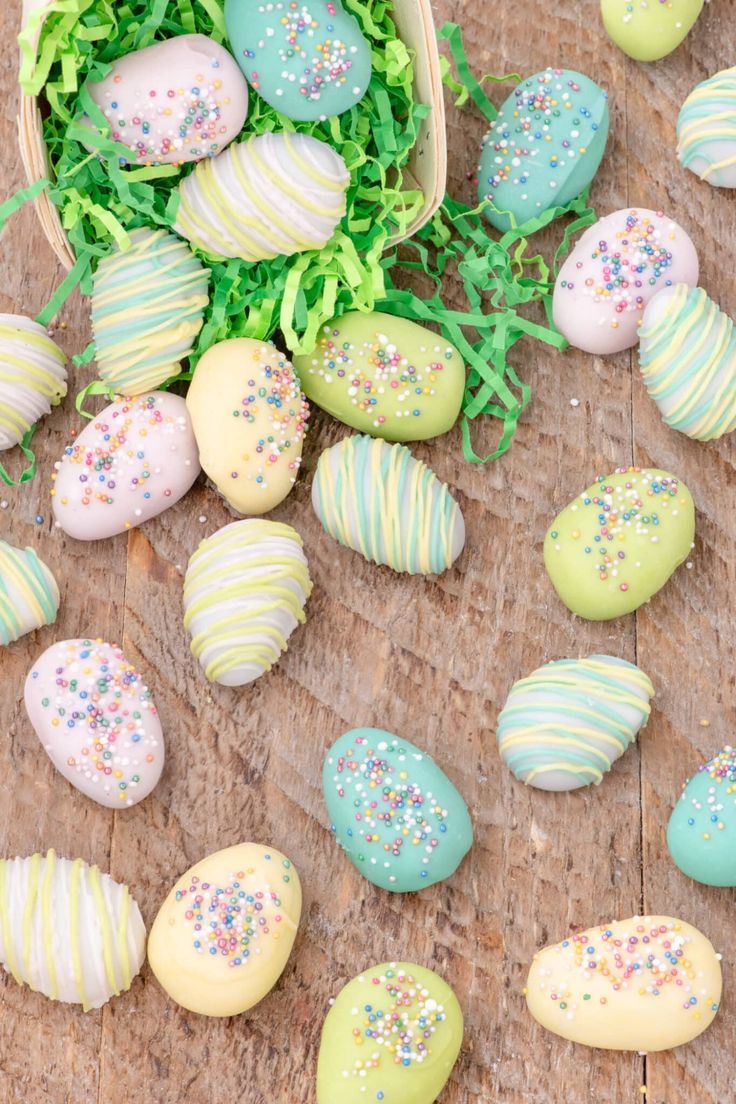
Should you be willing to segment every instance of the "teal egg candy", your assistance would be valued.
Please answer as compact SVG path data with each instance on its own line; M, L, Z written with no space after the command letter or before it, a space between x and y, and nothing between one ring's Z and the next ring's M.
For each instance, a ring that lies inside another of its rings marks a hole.
M355 18L344 10L339 0L225 0L225 21L232 51L247 81L270 106L294 121L316 121L342 114L360 101L368 88L372 67L370 47Z
M673 860L682 872L702 884L724 887L736 887L736 748L727 745L712 759L699 767L697 773L684 784L681 796L671 815L667 831L667 843Z
M415 745L388 732L373 728L359 728L344 733L327 753L322 773L325 801L337 841L358 871L374 884L392 892L415 892L448 878L455 871L472 844L472 823L462 796L437 764Z
M480 201L490 200L494 206L485 209L485 215L497 229L504 231L545 214L549 209L565 205L584 191L593 179L603 157L609 129L608 94L589 78L574 71L550 67L521 82L502 105L483 142L480 160L478 186Z

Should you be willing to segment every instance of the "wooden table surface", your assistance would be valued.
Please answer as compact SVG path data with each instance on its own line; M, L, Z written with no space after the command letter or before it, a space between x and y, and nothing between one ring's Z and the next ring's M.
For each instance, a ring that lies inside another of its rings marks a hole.
M63 599L57 623L5 649L0 660L0 854L10 856L47 848L92 862L130 885L149 925L174 879L204 854L243 840L265 841L289 854L299 869L305 893L303 920L294 952L278 987L249 1014L225 1022L197 1017L171 1003L145 966L129 993L90 1014L0 981L0 1101L5 1102L192 1104L236 1100L249 1104L312 1104L320 1028L331 996L365 966L397 957L434 967L454 986L466 1016L465 1043L441 1104L626 1104L725 1104L734 1099L733 1056L736 1043L735 892L694 885L673 866L665 847L665 826L684 777L733 738L736 709L734 591L736 586L735 437L704 446L666 429L645 392L631 353L602 359L523 342L514 361L535 392L510 453L490 467L472 467L462 459L459 430L416 450L455 491L467 520L468 544L457 566L438 579L411 578L372 566L324 535L310 508L309 487L319 451L343 437L343 429L318 412L306 444L304 474L276 515L303 533L315 584L306 624L275 671L239 692L205 684L181 624L182 573L198 541L231 519L221 500L203 485L143 529L91 546L54 531L49 496L51 469L79 420L70 399L42 424L36 438L40 474L29 486L1 491L0 536L36 548L57 574ZM700 251L702 284L735 315L736 194L714 190L680 169L674 153L678 106L697 81L736 61L736 0L712 0L683 47L663 62L645 66L628 60L603 33L596 0L562 0L550 9L477 0L435 0L436 16L462 22L475 71L532 73L552 63L580 69L610 90L613 132L591 196L600 214L631 204L662 208L686 226ZM647 1057L575 1047L542 1030L529 1017L521 991L534 950L576 928L643 911L676 914L702 928L724 954L725 1000L712 1028L688 1047ZM341 732L360 724L382 726L427 748L463 792L475 822L475 845L455 877L416 896L390 896L361 878L331 841L320 786L322 753ZM155 794L128 812L112 813L81 796L56 774L31 729L22 704L23 679L34 658L53 641L85 634L121 642L154 691L167 739L167 765ZM558 601L542 567L542 538L552 515L599 473L630 463L668 468L689 483L699 511L693 559L649 606L617 622L594 624L577 621ZM656 683L656 710L642 737L598 787L558 796L523 787L500 763L493 731L510 684L546 660L598 651L636 660ZM15 217L3 238L0 310L34 315L45 304L61 274L30 209ZM21 0L2 4L2 199L23 183L15 142L15 33ZM484 122L477 111L449 112L451 191L470 200ZM56 336L70 355L88 343L88 305L75 296L64 310ZM478 439L489 447L496 427L488 421ZM559 227L542 241L553 246Z

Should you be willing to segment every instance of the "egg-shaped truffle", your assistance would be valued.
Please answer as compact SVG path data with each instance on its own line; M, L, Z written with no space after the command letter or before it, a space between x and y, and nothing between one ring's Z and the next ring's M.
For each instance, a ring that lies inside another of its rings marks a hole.
M703 8L704 0L601 0L601 12L605 28L612 41L628 56L638 61L655 61L664 57L680 45L695 23Z
M636 344L645 307L660 290L678 282L697 285L699 266L694 244L682 227L662 213L642 208L628 208L609 214L587 229L564 262L556 279L553 297L554 323L571 345L590 353L604 355L619 352Z
M684 102L677 120L677 154L681 164L715 187L736 188L736 65L718 73L697 85Z
M178 186L179 202L174 229L196 247L213 258L239 258L253 262L321 248L328 242L345 212L349 175L342 157L327 144L307 134L282 131L252 136L230 148L217 158L204 161Z
M441 573L452 565L461 553L466 538L462 513L447 488L425 464L415 458L405 446L365 436L352 436L321 453L312 488L312 503L317 516L328 534L374 563L386 565L399 572L430 574Z
M186 399L198 447L201 466L228 503L240 514L259 515L272 509L289 494L298 476L309 412L299 379L287 357L270 342L235 337L212 346L198 362Z
M680 284L661 291L647 307L640 332L639 363L648 392L657 404L666 424L692 438L705 441L718 438L736 429L736 328L732 319L720 310L703 289Z
M55 621L60 599L57 582L52 572L31 547L23 549L15 547L0 539L0 645L7 645L24 635Z
M304 607L313 587L301 538L291 526L262 519L248 519L227 525L201 543L190 559L184 583L184 626L192 635L191 650L200 662L207 678L227 686L239 686L253 681L272 667L287 648L290 635L306 618Z
M82 1005L84 1011L102 1007L110 998L128 990L144 961L146 932L140 911L128 888L82 860L59 859L51 849L46 854L0 861L0 962L15 981L54 1000Z
M18 445L32 425L61 401L67 390L66 357L59 347L52 341L43 327L25 316L10 314L0 314L0 451Z
M608 95L588 77L574 71L550 67L522 81L504 102L483 141L478 174L479 201L491 200L493 206L484 208L485 217L500 231L542 215L549 209L567 204L590 184L601 162L609 130Z
M186 245L173 235L159 229L140 228L130 232L130 247L122 251L117 247L100 261L93 279L91 317L99 376L115 394L136 396L155 388L181 370L180 362L190 354L203 323L204 311L209 301L207 272Z
M300 919L302 898L299 876L289 859L273 848L253 843L244 843L216 852L201 860L177 880L160 909L151 929L148 948L149 962L154 975L170 997L185 1008L201 1015L224 1017L240 1014L262 1000L277 982L289 959Z
M502 759L520 781L544 790L564 791L602 782L604 775L635 739L640 728L645 725L651 711L650 700L654 693L651 681L635 664L607 655L593 655L586 659L566 659L550 662L515 683L498 719L497 738Z
M86 89L106 117L112 140L129 148L131 165L181 164L216 156L240 133L248 112L248 86L235 60L223 46L203 34L185 34L164 40L125 55L113 62L109 73L100 81L88 80Z
M668 847L673 860L681 871L698 882L709 885L735 887L736 883L736 748L727 744L713 759L700 765L697 772L683 786L681 796L670 817L667 832Z

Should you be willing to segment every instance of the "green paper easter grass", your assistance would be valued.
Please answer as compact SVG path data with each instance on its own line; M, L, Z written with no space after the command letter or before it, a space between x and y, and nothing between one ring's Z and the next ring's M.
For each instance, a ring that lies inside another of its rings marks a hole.
M571 231L595 220L583 197L494 239L480 213L448 197L438 213L400 252L389 243L408 228L424 202L421 191L404 188L404 172L428 107L413 100L413 56L396 34L390 0L344 0L372 45L373 76L364 101L341 116L321 123L294 124L252 94L246 129L251 134L286 128L312 134L338 149L350 170L346 217L324 249L253 264L239 260L218 261L194 250L211 271L211 301L188 368L163 386L189 379L199 358L213 342L238 336L266 339L280 335L293 355L312 352L323 323L344 311L378 309L437 325L465 357L469 370L462 415L464 455L474 463L495 458L506 452L531 391L508 362L508 352L526 334L562 349L566 342L551 324L551 272L541 256L528 256L528 236L561 214L575 213L560 250L566 249ZM170 227L176 218L176 185L194 166L124 167L119 162L128 151L111 140L105 118L83 85L86 80L103 79L115 58L165 37L197 31L222 42L225 36L221 0L57 0L43 25L35 12L21 36L21 86L27 95L45 94L50 109L43 128L53 178L48 187L78 261L40 317L48 323L77 283L89 294L95 263L115 245L125 248L130 231L142 225ZM457 26L448 23L438 34L450 44L459 80L444 60L444 80L462 102L473 101L490 121L497 114L481 85L519 77L473 77ZM501 420L498 446L483 459L472 448L470 426L482 413ZM419 267L433 281L436 291L427 301L396 285L394 278ZM454 266L462 282L468 307L461 313L445 306L444 285ZM544 304L548 325L531 322L516 309L535 302ZM80 412L87 394L110 394L97 380L76 397ZM77 122L85 113L99 132L93 136ZM74 362L87 363L95 354L91 345Z

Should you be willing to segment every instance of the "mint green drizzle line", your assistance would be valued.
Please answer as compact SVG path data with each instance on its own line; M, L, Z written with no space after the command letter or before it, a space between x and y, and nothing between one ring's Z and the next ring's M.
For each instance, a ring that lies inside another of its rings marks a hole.
M684 167L690 168L698 158L704 162L702 169L694 170L703 179L717 186L721 186L725 180L736 179L736 66L718 73L697 85L686 99L679 113L677 124L678 145L677 150L678 158ZM719 154L721 160L713 160Z
M32 548L18 549L4 541L0 541L0 645L5 646L18 639L26 630L12 596L14 590L19 590L25 602L38 616L38 626L55 622L58 606L58 595L50 584L51 574L43 565Z

